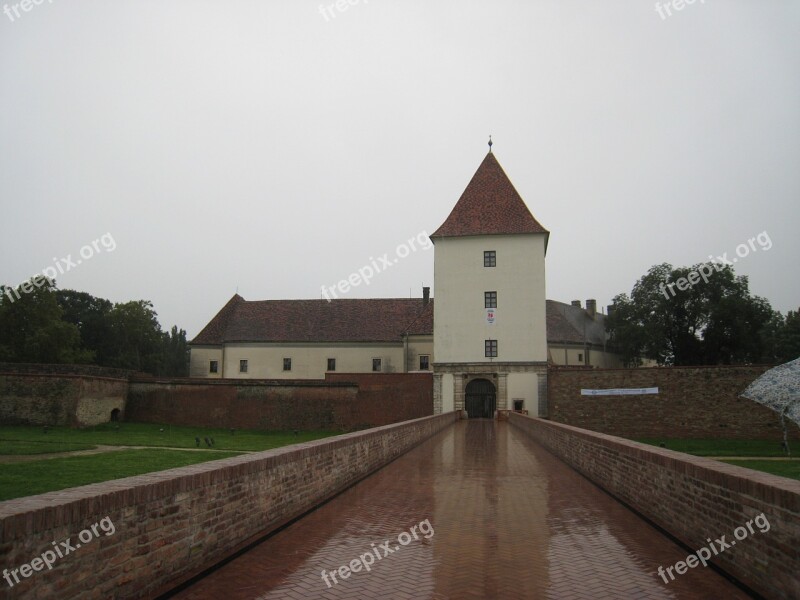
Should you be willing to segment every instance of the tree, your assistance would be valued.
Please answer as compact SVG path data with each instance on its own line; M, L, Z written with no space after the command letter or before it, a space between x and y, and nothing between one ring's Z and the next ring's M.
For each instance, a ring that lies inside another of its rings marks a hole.
M162 331L151 302L143 300L115 304L108 314L108 320L111 337L108 360L108 366L159 374L163 360L162 343Z
M80 333L76 326L62 320L62 310L57 302L54 282L43 278L35 278L16 288L0 287L0 360L12 362L47 363L86 363L92 361L92 353L80 349Z
M800 357L800 308L796 311L788 311L785 319L776 335L777 341L777 352L780 362L787 362Z
M750 295L747 277L735 275L731 266L714 263L703 263L688 267L675 268L666 263L652 267L635 285L630 296L623 294L616 296L606 324L612 341L627 366L639 366L646 357L662 365L735 364L751 362L773 362L776 344L771 343L770 332L775 330L780 318L765 299Z
M73 290L56 290L57 301L63 312L62 319L76 326L80 334L81 348L93 354L95 364L107 366L109 357L111 336L110 323L108 316L113 306L111 302L105 299L95 297L90 294Z
M189 354L186 333L183 329L178 330L177 326L173 326L170 332L164 333L162 338L163 350L163 358L159 375L175 377L184 377L188 375L188 362Z

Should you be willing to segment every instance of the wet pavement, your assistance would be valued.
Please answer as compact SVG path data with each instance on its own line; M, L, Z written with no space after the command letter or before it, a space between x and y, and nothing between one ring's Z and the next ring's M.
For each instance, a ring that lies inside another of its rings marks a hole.
M710 568L696 567L666 584L656 572L686 558L689 553L507 423L473 420L455 424L271 538L174 596L181 599L222 598L227 600L250 599L384 598L413 599L488 599L492 598L591 599L743 598L747 596Z

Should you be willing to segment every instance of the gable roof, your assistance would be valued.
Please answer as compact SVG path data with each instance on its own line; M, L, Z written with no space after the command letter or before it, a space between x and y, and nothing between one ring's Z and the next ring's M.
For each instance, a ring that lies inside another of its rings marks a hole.
M606 339L605 324L605 315L597 312L593 319L586 310L580 307L548 299L546 303L547 337L548 343L584 343L584 333L587 343L602 346Z
M433 298L425 305L421 299L336 299L329 302L325 300L287 300L247 301L236 294L189 344L196 345L217 345L240 342L306 343L359 342L400 342L403 334L416 335L433 335ZM583 308L547 299L546 326L548 343L583 343L585 327L587 344L603 345L605 336L604 315L597 313L593 319Z
M218 345L223 343L248 342L400 342L402 334L433 334L433 299L426 304L420 299L384 299L284 300L247 301L237 294L225 306L190 343L196 345Z
M535 219L493 154L490 150L480 165L447 219L430 237L453 237L477 235L508 234L544 234L549 236L549 232Z

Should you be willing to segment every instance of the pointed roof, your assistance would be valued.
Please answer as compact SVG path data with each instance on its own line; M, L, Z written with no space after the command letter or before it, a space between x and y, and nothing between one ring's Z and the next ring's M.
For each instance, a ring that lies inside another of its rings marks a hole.
M535 219L493 154L490 150L480 165L447 219L430 237L454 237L478 235L509 234L533 234L540 233L549 236L549 232Z

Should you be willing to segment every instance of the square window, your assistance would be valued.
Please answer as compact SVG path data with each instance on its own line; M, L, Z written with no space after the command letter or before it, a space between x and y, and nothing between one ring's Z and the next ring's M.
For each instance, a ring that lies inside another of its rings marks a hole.
M496 251L484 251L484 267L496 267Z
M485 357L498 357L498 340L485 340Z
M292 359L290 358L283 358L283 371L291 371L292 369Z
M497 308L497 291L485 291L485 308Z
M336 359L334 358L328 358L327 361L327 371L335 371L336 369Z
M375 372L381 372L382 360L381 358L373 358L372 361L372 371Z
M211 360L209 364L209 373L217 373L218 371L218 361L216 360Z
M246 359L242 359L241 361L240 359L239 372L242 373L247 373L248 369L248 360Z
M425 371L429 370L429 359L430 359L429 355L420 355L419 358L419 369Z

